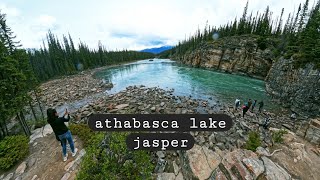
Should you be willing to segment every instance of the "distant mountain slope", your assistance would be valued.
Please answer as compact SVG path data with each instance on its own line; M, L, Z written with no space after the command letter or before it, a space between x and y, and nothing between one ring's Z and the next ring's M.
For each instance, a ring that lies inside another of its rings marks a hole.
M148 52L156 54L158 54L162 52L173 48L173 46L161 46L163 47L155 48L146 49L139 51L142 52Z

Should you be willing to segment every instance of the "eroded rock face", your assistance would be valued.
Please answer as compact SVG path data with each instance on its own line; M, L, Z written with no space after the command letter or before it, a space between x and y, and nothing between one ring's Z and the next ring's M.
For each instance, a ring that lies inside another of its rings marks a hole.
M244 158L242 161L244 164L248 169L254 176L254 178L256 178L260 176L264 171L264 166L263 162L259 159L255 157L252 157L248 158Z
M198 48L182 56L174 57L172 58L179 60L181 63L191 65L195 67L200 67L214 69L232 73L249 75L257 78L264 79L267 75L267 74L272 64L273 55L270 49L263 50L259 49L255 38L251 37L232 37L230 38L222 39L216 42L210 43L205 43L201 44Z
M159 173L157 179L158 180L175 180L176 177L174 173Z
M187 151L185 154L186 156L182 160L182 171L184 178L189 179L195 178L200 180L205 179L255 179L261 175L264 175L265 171L265 167L262 160L253 152L248 150L241 149L237 149L231 152L227 151L222 151L217 148L214 150L209 149L204 146L195 145L192 149Z
M189 160L190 166L193 173L197 178L202 179L207 179L210 177L211 173L214 169L211 169L211 168L207 160L207 158L201 146L195 145L191 150L187 151L187 155Z
M318 145L320 144L320 118L316 118L318 119L312 119L308 122L306 122L302 123L297 133L298 136L305 138L305 139L313 144Z
M266 91L273 96L281 101L285 105L291 108L296 113L311 116L316 116L320 114L320 70L314 70L312 64L309 64L304 68L295 69L293 65L293 61L291 58L290 60L281 58L273 64L266 78Z
M290 180L291 178L290 174L289 174L280 166L276 163L275 163L268 158L266 157L262 157L263 163L264 161L265 169L266 179L270 180L279 179L286 180Z
M52 134L53 131L50 125L51 124L48 124L46 125L42 128L35 129L32 133L32 135L30 137L30 142L29 142L30 144L34 142L36 139L44 137L48 135Z
M17 168L15 172L15 174L23 174L25 171L27 167L27 163L26 162L22 162Z

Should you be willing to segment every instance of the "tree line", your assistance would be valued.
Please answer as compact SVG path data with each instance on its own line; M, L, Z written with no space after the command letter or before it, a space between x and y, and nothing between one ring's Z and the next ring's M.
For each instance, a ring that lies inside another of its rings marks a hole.
M150 53L124 50L120 51L107 51L99 41L98 49L91 49L82 41L76 48L70 35L68 37L64 36L62 42L53 34L49 31L45 41L40 49L32 49L26 50L21 48L20 42L16 41L16 37L11 29L6 22L6 15L0 12L0 140L9 135L8 124L15 118L20 124L24 132L28 137L31 133L25 117L24 107L29 106L35 120L44 119L42 108L39 98L39 84L42 82L58 76L72 74L87 69L128 61L155 57ZM41 112L41 118L37 117L32 104L37 104ZM34 95L36 103L34 103L30 95Z
M72 74L85 69L89 69L128 61L151 58L155 57L151 53L132 51L125 50L117 51L107 51L99 41L97 49L90 49L84 42L80 42L77 48L76 48L70 35L67 36L63 35L62 42L53 34L49 31L47 35L46 40L47 46L44 42L42 47L38 50L32 49L28 51L30 59L30 63L34 72L36 76L40 81L44 81L54 77L68 74Z
M255 15L251 12L248 16L248 1L244 9L243 14L239 19L235 18L235 20L219 27L211 27L207 24L203 30L198 30L195 34L184 40L179 42L173 49L164 52L160 55L161 57L182 56L187 52L193 50L203 43L213 41L213 34L218 34L219 38L235 36L250 35L257 36L257 42L260 49L264 50L271 42L276 45L275 54L278 56L283 56L286 58L294 57L296 67L302 67L310 62L314 63L316 68L320 68L320 1L318 0L309 10L309 0L306 0L304 4L300 4L296 12L291 13L290 12L286 21L283 20L284 8L282 8L281 15L275 18L273 17L268 5L263 13L257 12Z
M30 130L27 125L24 117L23 109L27 102L31 100L30 96L27 94L30 90L35 88L36 80L33 72L30 65L28 55L24 49L20 49L20 43L17 41L15 41L15 37L10 27L7 26L5 14L0 13L0 101L1 105L0 112L0 139L1 139L10 134L8 130L7 125L11 120L12 117L16 117L19 121L26 135L30 135Z

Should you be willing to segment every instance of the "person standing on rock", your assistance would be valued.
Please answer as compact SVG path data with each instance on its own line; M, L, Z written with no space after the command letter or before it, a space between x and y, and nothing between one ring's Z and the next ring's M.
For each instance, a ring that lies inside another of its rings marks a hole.
M258 103L259 105L259 112L261 113L262 110L264 105L264 102L262 100Z
M243 119L244 117L244 116L249 109L248 103L245 103L242 108L243 110Z
M252 100L250 99L249 98L248 104L248 108L249 110L252 104Z
M238 97L235 101L235 109L237 110L240 105L240 99Z
M254 101L251 108L251 111L252 113L257 102L257 100L254 100Z
M75 157L78 150L74 146L74 141L73 141L71 132L65 124L66 121L67 123L70 119L70 116L67 110L66 110L64 115L63 117L59 117L57 112L55 109L49 108L47 111L48 122L51 126L53 130L56 135L60 139L62 147L63 157L63 161L67 161L67 155L68 157L67 150L67 140L69 144L72 152L72 157ZM67 118L64 117L67 115Z

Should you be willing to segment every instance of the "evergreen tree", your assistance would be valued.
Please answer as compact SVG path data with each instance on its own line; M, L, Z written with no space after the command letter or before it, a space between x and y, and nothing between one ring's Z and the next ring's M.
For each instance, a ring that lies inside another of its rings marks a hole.
M9 54L12 53L14 49L21 46L19 41L16 41L14 40L16 37L13 33L10 27L7 26L6 21L6 15L1 13L1 10L0 12L0 30L1 28L0 35L0 39L1 41L4 45Z
M276 35L280 35L281 34L282 24L282 17L284 12L284 8L282 8L282 9L279 21L276 32Z
M306 0L306 1L300 14L299 24L298 28L298 32L301 32L304 25L305 25L305 20L306 22L308 8L309 2L309 0Z
M244 9L242 16L238 21L237 17L233 22L222 25L218 28L213 28L207 33L206 28L202 32L198 30L195 36L192 36L182 41L174 48L169 52L163 52L163 54L177 56L183 56L186 52L190 51L202 45L203 39L207 41L212 41L213 33L218 33L220 38L232 36L241 36L247 34L257 35L257 40L258 48L264 49L267 48L268 44L272 44L275 49L273 51L277 56L282 55L286 58L291 58L294 54L297 63L299 68L308 62L312 62L318 66L320 66L319 57L320 48L319 43L320 41L317 33L320 33L318 22L318 7L319 1L317 4L311 11L308 11L309 0L306 0L303 6L299 5L297 12L289 13L288 19L286 21L284 26L282 25L283 21L284 9L282 9L280 17L275 20L272 17L272 13L268 6L263 14L257 12L255 17L252 17L252 12L247 19L248 1ZM205 38L202 36L208 36Z
M238 30L238 34L240 35L245 33L245 27L247 15L248 6L248 2L247 0L246 6L244 8L243 14L240 20Z

